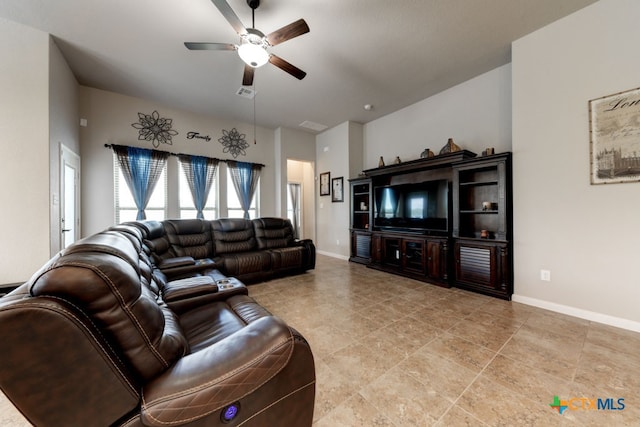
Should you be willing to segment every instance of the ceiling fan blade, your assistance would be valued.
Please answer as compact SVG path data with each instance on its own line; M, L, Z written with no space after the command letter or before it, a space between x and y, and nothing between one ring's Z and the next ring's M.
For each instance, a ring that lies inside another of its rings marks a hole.
M250 66L245 64L243 76L243 80L242 85L245 86L252 86L253 84L254 72L254 68Z
M308 26L304 19L300 19L275 31L266 36L268 41L271 46L274 46L281 43L306 33L310 31Z
M279 68L300 80L301 80L306 76L306 72L305 72L298 68L281 58L275 55L271 54L269 60L269 62Z
M239 35L246 34L246 29L238 17L225 0L211 0L214 5L218 8L221 13Z
M236 50L237 46L233 44L219 43L195 42L184 42L185 46L190 50Z

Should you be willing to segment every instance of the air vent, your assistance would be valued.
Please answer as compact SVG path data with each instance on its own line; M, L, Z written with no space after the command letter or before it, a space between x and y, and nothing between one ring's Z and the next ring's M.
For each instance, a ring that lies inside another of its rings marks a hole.
M237 91L236 93L237 95L247 99L252 99L256 96L256 91L249 89L245 87L240 87Z
M302 122L299 126L310 129L315 131L320 132L328 128L326 125L324 125L310 121L306 121Z

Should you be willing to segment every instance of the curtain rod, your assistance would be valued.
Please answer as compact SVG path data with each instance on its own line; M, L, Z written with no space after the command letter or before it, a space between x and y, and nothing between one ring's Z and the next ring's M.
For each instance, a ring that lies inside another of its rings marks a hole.
M172 156L189 155L191 154L176 153L160 150L151 149L154 151L157 151L167 153ZM212 158L221 162L238 162L237 160ZM242 162L244 163L248 163L257 165L263 167L267 167L263 164L259 163L247 162ZM104 144L104 147L112 149L115 144ZM134 147L137 148L145 148L143 147ZM202 156L205 157L207 156Z

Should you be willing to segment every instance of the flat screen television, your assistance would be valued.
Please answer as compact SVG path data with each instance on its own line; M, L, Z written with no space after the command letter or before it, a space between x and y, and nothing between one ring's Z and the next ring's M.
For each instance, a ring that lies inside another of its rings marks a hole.
M374 187L374 226L378 229L419 232L444 232L448 231L449 205L449 185L446 179L416 183Z

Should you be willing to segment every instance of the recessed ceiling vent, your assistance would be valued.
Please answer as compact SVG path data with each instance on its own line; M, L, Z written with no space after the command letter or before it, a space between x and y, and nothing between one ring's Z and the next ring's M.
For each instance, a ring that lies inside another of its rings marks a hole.
M307 121L302 122L299 126L319 132L323 131L328 128L328 126L310 121L306 120Z
M256 91L253 90L245 87L240 87L237 91L236 93L237 95L247 99L252 99L256 96Z

